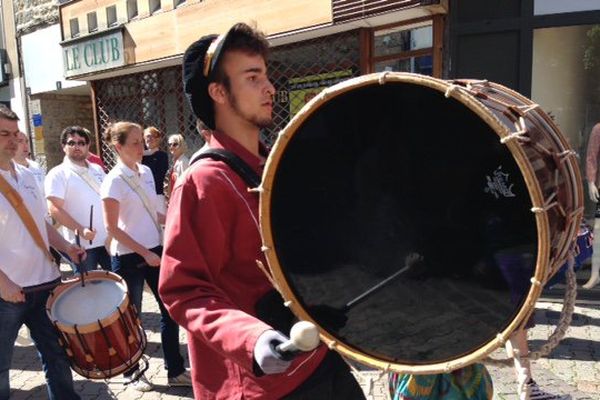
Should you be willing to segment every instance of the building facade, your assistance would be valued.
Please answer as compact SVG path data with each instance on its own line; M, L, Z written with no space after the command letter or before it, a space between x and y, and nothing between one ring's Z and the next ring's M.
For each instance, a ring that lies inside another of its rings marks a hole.
M600 121L600 0L510 0L483 2L475 0L461 0L450 2L448 76L488 79L510 87L529 97L551 115L565 136L580 156L582 171L585 171L585 158L588 140L592 127ZM586 197L586 217L593 219L595 205Z
M242 21L255 25L266 34L273 48L269 66L271 78L277 90L275 98L275 126L264 134L267 142L273 141L275 135L306 102L323 88L349 78L374 71L399 70L442 76L442 44L447 5L445 1L311 1L187 0L105 0L101 1L79 0L63 4L60 8L65 76L89 81L92 86L98 141L109 164L114 160L112 153L100 140L100 134L110 122L123 119L157 127L166 134L183 133L191 150L201 146L201 140L195 132L195 123L182 94L180 65L183 53L189 44L207 34L225 31L233 22Z
M35 158L47 169L61 163L64 155L59 141L60 133L65 126L80 125L93 130L94 123L90 87L88 83L83 81L65 79L61 54L61 31L59 23L59 7L55 0L22 0L13 2L16 39L22 75L19 95L22 106L21 110L16 110L24 122L22 130L29 133L32 140L32 148Z

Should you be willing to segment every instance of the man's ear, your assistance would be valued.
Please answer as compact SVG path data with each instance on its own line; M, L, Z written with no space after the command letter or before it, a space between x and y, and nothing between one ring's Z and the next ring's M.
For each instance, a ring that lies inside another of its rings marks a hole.
M224 87L221 83L211 82L208 86L208 91L209 95L215 103L224 104L225 104L227 97L227 95Z

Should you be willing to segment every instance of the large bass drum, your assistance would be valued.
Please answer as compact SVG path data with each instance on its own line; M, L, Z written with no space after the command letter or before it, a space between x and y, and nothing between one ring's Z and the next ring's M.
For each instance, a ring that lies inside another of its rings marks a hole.
M382 73L352 79L327 89L310 101L279 135L266 165L261 188L261 229L269 268L286 303L299 318L314 321L320 328L323 341L343 355L383 370L420 374L447 372L480 360L507 341L513 331L526 323L544 285L569 258L582 215L582 186L576 156L551 119L531 101L503 86L485 81L444 81L414 74Z

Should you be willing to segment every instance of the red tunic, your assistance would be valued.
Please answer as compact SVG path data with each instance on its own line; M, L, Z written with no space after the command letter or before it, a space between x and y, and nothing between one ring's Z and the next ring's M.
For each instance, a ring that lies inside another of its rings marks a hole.
M164 250L161 266L159 290L164 303L174 320L187 330L195 399L278 399L294 390L318 367L328 349L324 347L297 358L285 374L270 375L257 378L253 373L253 349L258 336L270 327L255 317L255 302L273 287L256 264L257 259L267 264L261 250L261 240L258 222L258 194L248 192L244 181L224 163L204 158L193 165L183 179L179 179L173 190L167 217ZM215 131L210 142L210 148L224 148L237 154L260 175L262 171L261 161L228 136Z

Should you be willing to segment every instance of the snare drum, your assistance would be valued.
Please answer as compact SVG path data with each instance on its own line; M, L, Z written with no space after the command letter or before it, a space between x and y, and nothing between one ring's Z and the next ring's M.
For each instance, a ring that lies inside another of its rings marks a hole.
M146 345L146 336L134 306L130 303L125 281L119 275L106 271L90 271L85 275L84 287L79 278L64 282L51 293L47 303L47 313L59 333L60 342L70 360L73 369L79 374L89 379L108 379L126 371L136 365L142 355Z
M326 89L308 103L281 132L268 159L260 190L260 222L265 254L279 290L297 317L317 323L323 340L340 354L380 369L415 374L436 374L458 369L482 359L504 343L527 320L544 285L567 260L583 211L581 179L576 156L551 119L533 102L503 86L485 81L446 81L408 73L381 73L355 78ZM326 306L341 324L333 322L326 314L313 312ZM524 283L505 279L524 272Z

